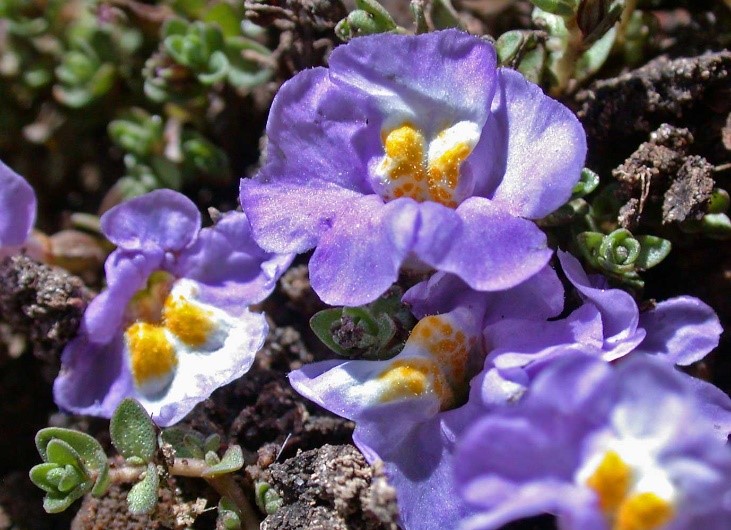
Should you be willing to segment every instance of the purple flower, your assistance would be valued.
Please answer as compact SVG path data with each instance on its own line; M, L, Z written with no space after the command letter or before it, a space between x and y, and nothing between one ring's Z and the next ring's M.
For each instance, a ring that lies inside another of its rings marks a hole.
M485 41L454 29L416 36L378 35L359 38L332 51L329 69L317 68L302 72L283 85L273 103L267 127L269 160L256 177L241 182L241 201L250 220L255 239L265 249L276 252L301 252L317 247L309 263L312 286L324 301L333 305L359 305L374 300L396 280L401 266L455 273L471 287L485 292L511 288L540 270L551 256L544 234L529 219L541 218L567 201L583 167L586 148L584 132L573 114L514 71L496 68L495 50Z
M464 499L477 512L463 520L461 530L494 530L513 520L545 513L556 514L560 530L726 530L731 519L731 454L702 413L689 379L658 359L645 356L631 359L616 368L585 355L575 354L555 362L535 379L525 396L517 404L492 411L471 428L459 443L455 459L456 479Z
M521 315L544 319L559 313L563 304L561 283L549 266L525 282L504 292L476 293L454 276L439 274L409 291L405 296L419 320L401 352L390 360L333 360L311 364L290 373L290 382L299 393L329 410L356 422L353 440L370 462L383 460L390 482L396 487L402 523L405 529L440 530L451 528L464 510L453 481L452 463L454 444L460 433L483 413L480 394L470 383L484 365L485 351L481 336L484 323ZM536 301L536 293L544 297Z
M79 336L66 346L62 358L62 369L54 385L54 398L61 408L77 413L109 417L122 399L131 396L139 400L159 425L166 426L177 422L215 389L243 375L250 367L268 331L263 315L249 312L246 306L263 300L272 290L278 277L291 262L292 256L266 253L252 241L247 217L238 211L226 214L211 228L200 229L200 215L194 204L183 195L169 190L158 190L124 203L107 212L101 219L102 232L118 247L109 257L105 265L108 287L87 307Z
M25 243L35 222L36 208L36 198L32 188L25 180L2 162L0 160L0 252L7 251L13 247L19 247Z
M701 359L717 346L722 329L717 316L711 308L696 298L683 296L658 303L655 308L641 314L635 300L623 290L607 288L605 279L600 276L587 276L577 259L567 253L559 251L558 256L566 276L579 294L582 304L564 319L540 322L534 319L505 319L487 326L485 336L490 353L487 359L487 371L483 384L483 399L487 402L501 402L520 393L532 377L556 358L574 351L584 352L606 361L611 361L627 356L654 355L671 364L687 365Z

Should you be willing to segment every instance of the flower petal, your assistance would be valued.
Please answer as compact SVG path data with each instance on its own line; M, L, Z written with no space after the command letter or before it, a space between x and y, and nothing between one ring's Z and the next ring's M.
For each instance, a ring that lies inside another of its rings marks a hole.
M398 277L400 266L412 246L413 236L417 228L418 210L417 204L409 199L396 200L384 205L381 199L374 194L351 202L347 210L342 211L335 220L333 227L323 235L310 261L309 267L311 285L321 299L331 305L358 306L374 300L388 288Z
M119 247L128 250L159 249L170 252L178 252L193 242L200 228L201 222L200 213L192 201L180 193L165 189L160 189L129 200L107 211L101 218L102 230L109 240Z
M636 303L631 295L619 289L607 289L595 287L582 268L579 261L570 254L559 250L557 254L567 278L588 301L597 307L601 314L604 328L604 338L605 360L609 361L619 358L633 350L645 338L645 330L638 328L639 320L639 310Z
M282 86L272 106L267 126L268 142L267 163L253 179L241 179L241 203L250 220L256 240L265 249L278 252L302 252L315 246L321 234L329 228L337 212L348 207L348 203L362 195L372 193L368 178L368 163L370 158L382 152L380 141L380 123L362 95L347 86L336 86L330 81L326 68L317 68L302 72Z
M655 308L640 315L639 325L646 330L647 336L634 351L650 354L656 354L671 363L686 366L701 359L718 345L720 335L723 330L714 310L697 298L686 296L681 296L658 303Z
M460 223L458 229L451 230L448 237L442 237L443 224L435 222L435 215L426 216L440 207L441 217L447 217L449 209L433 203L421 204L422 220L414 252L424 262L436 269L456 274L474 289L482 291L496 291L513 287L537 273L546 265L552 253L547 247L545 234L531 222L513 216L499 206L486 199L472 197L463 202L455 211Z
M171 384L162 395L154 396L136 395L139 401L151 415L156 424L164 427L177 423L192 410L195 405L209 397L214 390L237 379L245 374L254 362L256 353L264 343L268 330L268 325L263 314L245 311L235 318L231 317L226 318L228 328L222 344L211 351L195 347L185 348L178 352L178 363L175 375Z
M241 311L247 305L260 302L272 292L278 279L290 264L294 256L290 254L274 254L263 251L252 239L250 226L246 215L240 212L230 212L225 215L212 227L201 230L195 243L183 252L176 266L176 275L194 280L201 285L201 300L228 311L233 314Z
M458 30L447 30L416 36L392 35L382 34L354 39L346 46L339 46L332 52L329 61L332 78L339 84L352 86L371 96L390 126L396 126L408 121L422 125L427 135L434 136L446 126L463 121L474 122L481 128L484 123L495 88L496 57L494 48L486 42Z
M19 175L0 160L0 247L19 246L25 242L35 222L37 204L35 195L31 186Z
M124 358L122 337L118 336L106 344L94 343L88 340L88 336L83 333L67 345L61 358L62 368L54 383L53 390L54 400L60 408L78 414L86 414L95 416L110 417L121 400L134 394L134 384Z
M484 188L476 190L477 195L488 197L502 205L514 215L533 219L545 216L564 204L570 197L574 186L579 180L586 156L586 139L582 126L570 110L557 101L545 95L539 86L529 82L518 72L503 68L498 71L499 84L491 109L491 117L483 129L481 143L475 149L475 155L489 148L489 159L484 161L491 175L484 182ZM482 164L476 155L474 163Z

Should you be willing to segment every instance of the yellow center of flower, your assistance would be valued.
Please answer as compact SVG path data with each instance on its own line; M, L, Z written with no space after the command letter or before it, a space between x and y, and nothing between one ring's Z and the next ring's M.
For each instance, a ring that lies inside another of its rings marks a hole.
M380 393L380 399L384 402L430 394L436 395L440 403L440 410L447 410L455 406L468 390L467 365L469 354L476 341L474 337L469 339L450 319L449 314L426 317L419 321L412 331L404 351L412 352L414 356L395 359L379 376L379 381L384 385Z
M586 481L587 485L597 493L601 509L612 523L612 530L658 530L673 518L674 512L672 505L654 493L650 492L631 493L634 478L632 468L626 464L615 451L608 451L604 456L592 474Z
M211 320L212 313L193 304L181 296L169 295L165 302L163 312L163 323L165 327L173 333L185 343L195 347L203 345L207 340L209 334L213 328L213 323Z
M619 508L616 521L614 526L614 530L654 530L660 528L672 519L674 514L672 506L666 501L662 499L654 493L640 493L625 500Z
M161 326L140 322L131 325L125 333L130 356L131 371L137 386L147 387L148 393L155 393L169 384L178 363L175 349L166 336Z
M178 364L178 348L200 348L206 344L215 328L214 317L212 312L191 301L174 289L173 279L169 274L158 271L150 276L147 286L135 294L127 310L127 319L131 322L125 332L125 342L129 355L130 369L136 386L143 394L150 395L163 391L172 381Z
M460 167L472 151L478 140L471 127L458 125L443 131L433 140L427 150L427 142L423 133L411 123L405 123L384 133L382 139L385 155L378 169L385 192L387 200L403 197L408 197L420 202L433 201L455 209L458 204L457 190L460 183Z

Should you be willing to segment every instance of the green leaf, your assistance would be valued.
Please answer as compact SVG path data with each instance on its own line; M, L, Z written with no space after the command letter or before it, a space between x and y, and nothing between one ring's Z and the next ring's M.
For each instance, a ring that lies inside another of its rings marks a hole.
M597 232L583 232L577 235L576 240L580 250L585 259L595 265L598 265L597 261L597 257L599 253L599 249L604 239L604 234Z
M35 466L30 470L29 477L33 483L46 492L44 500L44 509L49 513L57 513L62 511L92 488L92 482L84 466L78 453L71 445L60 439L54 438L43 445L43 456L51 462Z
M672 246L671 242L665 239L658 237L649 235L635 236L641 247L640 251L635 262L635 268L642 270L646 270L655 266L664 260L670 253Z
M309 324L316 336L329 348L337 354L347 356L348 352L337 343L333 338L331 330L333 325L341 319L342 315L342 308L331 308L320 311L311 317Z
M225 37L235 36L241 34L241 21L242 17L236 11L232 5L222 2L214 5L207 11L203 18L203 22L212 23L218 25Z
M583 81L597 72L604 64L608 58L613 47L616 37L616 28L612 28L600 38L581 56L576 65L575 72L575 78L579 81Z
M355 3L357 8L368 13L381 32L390 31L396 29L396 23L386 9L375 0L356 0Z
M728 211L731 204L731 200L727 191L720 188L714 188L708 204L708 213L711 214L725 213Z
M175 451L175 456L179 458L202 458L204 454L204 450L205 440L201 434L194 431L185 429L178 427L171 427L163 430L160 434L160 439L161 443L166 443L171 445Z
M226 451L218 464L206 468L201 475L202 477L207 478L213 477L234 472L242 468L244 464L243 452L240 446L236 445L231 445Z
M604 237L599 249L599 259L608 261L602 266L609 266L615 272L628 272L634 269L634 264L640 251L640 244L633 236L629 230L623 229L618 229L609 234Z
M256 482L254 486L255 490L255 501L260 510L270 515L274 513L282 506L283 502L282 498L279 495L267 482Z
M228 497L222 497L219 502L218 507L218 515L217 528L222 528L226 530L239 530L241 527L241 520L240 515L236 506Z
M111 483L111 478L109 472L109 466L107 463L98 473L97 478L93 487L91 490L91 494L95 497L99 497L106 493Z
M564 17L568 17L573 15L577 8L579 0L530 0L534 5L546 12Z
M432 0L431 13L432 21L436 29L463 28L458 15L450 0Z
M731 221L727 215L723 213L717 213L715 214L705 214L701 221L702 231L705 236L714 239L725 240L731 238Z
M44 462L49 460L47 449L50 443L54 440L62 440L72 448L81 460L85 468L98 472L104 469L108 466L107 456L102 447L96 439L82 432L66 429L54 427L41 429L36 435L35 440L36 446Z
M45 463L39 464L32 467L29 473L30 480L39 488L48 493L55 493L57 489L56 481L52 477L52 472L59 468L58 464L51 462L47 462Z
M84 478L78 470L73 465L66 465L63 470L63 474L60 479L58 485L58 490L63 493L67 493L84 481Z
M143 479L132 487L127 495L128 509L133 514L148 514L152 512L157 504L158 500L159 477L156 466L152 463L148 463L146 474Z
M146 411L138 401L127 397L116 408L110 422L110 432L112 443L122 456L126 459L133 457L139 458L144 462L150 462L154 457L157 447L157 439L155 426Z
M221 438L220 435L214 433L206 438L204 444L204 450L207 452L214 452L219 450L221 442Z
M228 59L223 51L215 51L210 57L208 63L206 73L199 73L197 76L198 80L204 85L209 86L224 80L227 75L229 67L229 63Z
M65 510L74 502L83 495L83 492L73 492L64 496L47 494L44 498L43 505L44 510L48 513L59 513Z
M580 180L573 188L571 200L584 197L596 189L600 181L599 175L588 168L584 168L581 173Z
M64 441L59 439L55 439L50 441L46 448L48 460L61 466L72 465L76 466L80 468L85 467L79 455L73 448L73 447Z

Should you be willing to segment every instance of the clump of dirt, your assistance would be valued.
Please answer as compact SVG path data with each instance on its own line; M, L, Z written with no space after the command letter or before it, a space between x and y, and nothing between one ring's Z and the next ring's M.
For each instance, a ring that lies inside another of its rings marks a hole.
M35 356L57 366L61 349L75 336L84 311L93 295L80 279L61 270L38 263L22 254L3 259L0 263L0 321L8 325L16 333L26 336L30 342Z
M612 172L613 177L621 183L623 193L628 199L620 211L618 219L620 225L631 230L636 228L648 202L652 205L661 205L663 224L676 223L688 220L699 220L704 214L715 183L712 177L714 168L704 157L688 154L693 143L693 137L688 129L664 124L650 135L650 140L641 144L633 154Z
M175 498L171 488L160 488L158 502L154 512L148 515L130 513L127 507L127 494L131 488L131 484L112 484L109 490L100 498L95 498L90 495L85 497L79 510L71 525L70 530L172 530L190 527L196 519L205 508L206 502L202 499L188 503L184 503Z
M637 69L615 78L599 80L577 94L576 99L580 106L578 113L587 133L592 158L606 162L626 155L652 131L662 124L667 123L688 128L698 143L714 154L723 149L720 133L731 105L731 51L727 50L689 58L672 59L660 57Z
M328 444L316 449L304 452L282 463L274 463L260 478L266 482L282 497L283 505L273 514L268 516L262 524L262 530L396 530L397 509L395 491L386 481L380 470L369 466L359 451L351 445L332 446Z

